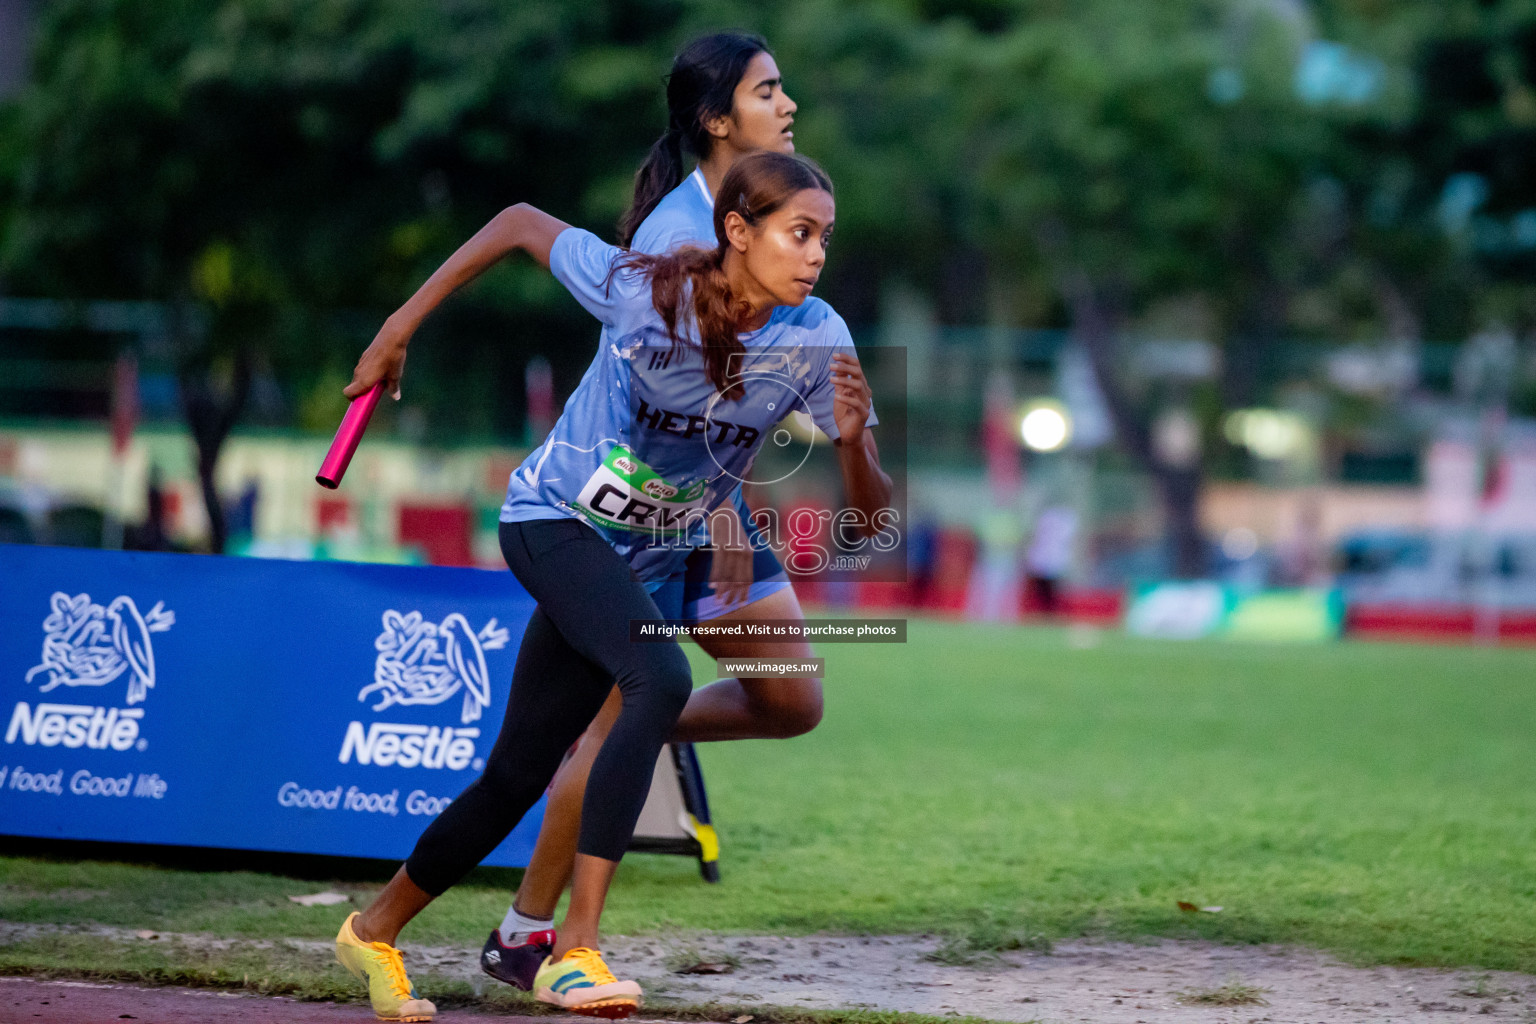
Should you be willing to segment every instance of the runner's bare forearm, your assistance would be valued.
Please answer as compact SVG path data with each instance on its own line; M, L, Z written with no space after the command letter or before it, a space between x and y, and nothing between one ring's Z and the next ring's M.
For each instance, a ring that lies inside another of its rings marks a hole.
M861 512L867 524L858 531L865 536L872 536L880 531L875 514L888 507L892 491L891 479L880 466L878 452L872 433L866 428L857 442L851 444L835 443L842 476L846 499L851 507Z

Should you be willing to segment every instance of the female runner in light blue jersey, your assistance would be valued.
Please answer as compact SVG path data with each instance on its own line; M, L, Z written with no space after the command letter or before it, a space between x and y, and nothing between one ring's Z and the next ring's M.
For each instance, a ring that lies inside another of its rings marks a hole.
M381 379L396 392L408 342L423 318L452 292L518 248L536 257L604 325L597 355L548 438L512 476L501 514L501 547L516 577L538 603L521 644L504 722L483 773L427 828L407 862L366 910L348 918L337 937L338 959L367 982L376 1014L389 1020L430 1020L435 1008L412 990L394 942L405 924L487 855L536 801L568 748L617 686L623 705L590 771L566 919L533 987L540 1000L604 1018L628 1016L639 1003L639 985L615 979L597 951L598 926L607 889L643 806L655 761L692 691L687 661L676 642L636 643L629 623L664 618L653 596L703 539L702 516L728 500L770 430L789 412L804 411L834 441L849 503L876 529L891 492L867 431L871 397L842 318L810 294L823 268L835 211L830 183L817 167L798 157L763 152L739 160L721 184L714 212L715 247L654 256L624 251L523 204L503 212L449 259L388 322L360 361L347 393L357 395Z
M781 74L763 38L737 33L718 33L694 39L675 59L667 83L669 123L636 176L634 199L619 226L619 241L639 253L660 254L682 246L714 244L714 192L737 160L752 152L794 152L792 124L798 107L784 91ZM582 801L591 764L620 708L615 690L552 784L538 841L513 903L482 949L480 966L490 975L527 991L548 948L552 917L570 875L582 818ZM697 548L657 596L664 607L681 599L680 618L691 621L740 619L797 620L804 618L794 591L772 549L762 541L739 488L720 512L729 514L715 546ZM822 714L822 686L817 677L719 679L693 692L670 739L681 742L797 736L815 727ZM713 658L809 658L813 652L805 641L700 637L697 642ZM697 166L685 174L684 151L698 156Z

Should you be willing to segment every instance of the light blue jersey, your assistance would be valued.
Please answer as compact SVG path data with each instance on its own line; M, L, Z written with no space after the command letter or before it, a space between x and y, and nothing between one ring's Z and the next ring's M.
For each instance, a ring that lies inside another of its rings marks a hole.
M668 193L647 216L637 230L631 244L633 250L649 254L664 254L685 245L695 245L712 248L718 244L713 227L713 198L701 168L696 167L679 185ZM739 485L731 499L740 520L745 524L750 522L751 512Z
M730 498L750 470L757 451L775 424L792 412L805 412L827 436L837 439L831 357L838 352L855 353L845 322L824 302L810 297L799 307L776 307L764 328L738 336L746 350L731 371L745 389L740 399L721 398L706 372L692 321L680 326L684 344L674 345L654 308L648 279L632 270L612 270L624 252L581 229L564 230L551 247L550 266L557 279L603 324L597 355L544 443L512 474L500 520L510 522L578 516L597 527L645 583L659 583L680 568L691 547L705 542L704 515Z
M638 227L630 248L648 254L666 253L688 244L714 248L717 244L713 224L713 199L701 170L696 168L682 183L667 194Z

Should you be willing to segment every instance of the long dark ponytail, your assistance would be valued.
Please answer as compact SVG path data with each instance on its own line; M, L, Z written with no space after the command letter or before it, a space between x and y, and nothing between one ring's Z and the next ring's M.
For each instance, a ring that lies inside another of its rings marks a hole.
M714 207L713 221L717 244L713 250L685 245L672 252L660 254L626 253L614 268L636 268L651 280L653 306L663 321L674 345L682 343L678 325L685 319L686 303L691 299L707 373L722 397L733 399L742 396L741 383L730 379L731 356L745 351L738 335L750 309L732 293L723 265L728 243L725 227L726 216L734 211L753 227L786 204L795 194L807 190L834 191L829 177L816 163L802 156L764 151L747 155L735 163L722 182Z
M676 56L667 79L668 128L654 144L636 175L633 201L618 223L619 244L629 246L640 225L666 194L684 180L683 149L701 159L707 156L713 140L703 125L707 120L731 114L735 90L751 61L759 52L769 52L766 42L759 36L725 31L694 39Z

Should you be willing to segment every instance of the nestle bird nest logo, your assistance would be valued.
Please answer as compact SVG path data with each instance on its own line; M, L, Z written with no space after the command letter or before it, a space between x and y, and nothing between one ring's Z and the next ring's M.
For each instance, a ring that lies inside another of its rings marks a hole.
M38 692L45 693L59 687L104 686L130 672L126 701L130 705L143 701L156 681L155 662L151 634L169 630L175 623L175 615L158 602L145 614L141 614L131 596L118 596L105 606L95 603L84 593L72 597L60 591L51 596L51 614L43 621L44 638L41 662L29 671L25 677L28 684L41 674L47 677Z
M358 693L360 702L379 697L371 709L377 713L395 705L438 705L463 689L462 723L478 720L491 698L484 651L503 648L510 638L507 630L498 626L493 617L477 634L461 613L451 613L440 622L427 621L419 610L405 614L389 609L382 616L383 629L375 641L377 652L373 682Z

